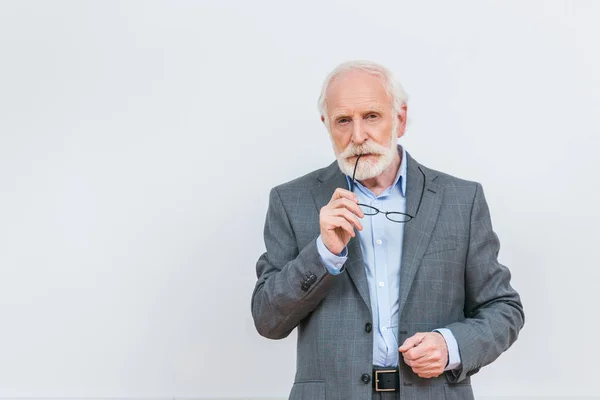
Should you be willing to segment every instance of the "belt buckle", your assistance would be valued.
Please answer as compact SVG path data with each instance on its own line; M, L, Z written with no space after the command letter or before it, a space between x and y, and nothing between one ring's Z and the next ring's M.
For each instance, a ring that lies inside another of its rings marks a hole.
M389 389L380 389L378 385L379 385L379 373L394 373L397 371L394 369L392 370L375 370L375 391L380 392L394 391L396 390L395 388Z

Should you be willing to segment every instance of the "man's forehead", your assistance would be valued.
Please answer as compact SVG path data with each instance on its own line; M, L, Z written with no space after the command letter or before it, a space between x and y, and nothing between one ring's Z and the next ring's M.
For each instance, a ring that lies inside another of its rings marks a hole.
M331 82L327 91L327 106L331 109L345 108L356 105L373 106L380 106L388 105L390 100L380 77L361 71L350 71L334 78Z
M384 114L388 108L386 103L377 102L373 101L366 101L364 102L355 103L349 104L339 104L331 109L330 114L335 118L344 115L348 115L352 114L356 112L360 113L363 112L378 112Z

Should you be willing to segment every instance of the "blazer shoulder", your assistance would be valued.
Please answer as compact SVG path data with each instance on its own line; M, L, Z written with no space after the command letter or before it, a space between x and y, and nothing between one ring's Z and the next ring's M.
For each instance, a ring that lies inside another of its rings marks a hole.
M440 187L447 188L454 188L460 191L466 191L475 190L480 185L478 182L464 179L429 167L415 160L409 152L407 152L408 160L409 164L408 165L409 173L417 173L416 165L423 170L428 181Z
M272 190L276 191L281 195L283 195L291 193L296 194L300 192L310 192L312 189L321 184L323 177L331 174L335 167L334 162L328 166L315 170L304 175L284 183L275 186Z
M440 186L447 187L453 187L474 188L481 184L476 181L469 180L455 176L448 173L433 169L422 165L422 168L426 171L428 176L432 176L435 183Z

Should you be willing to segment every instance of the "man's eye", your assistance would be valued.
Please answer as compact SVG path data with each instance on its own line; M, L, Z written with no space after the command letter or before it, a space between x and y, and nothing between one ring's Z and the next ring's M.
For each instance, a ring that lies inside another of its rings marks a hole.
M378 117L378 115L374 113L369 113L371 114L368 114L367 118L370 119L374 119Z
M349 119L345 118L342 118L338 120L338 123L343 124L349 122Z

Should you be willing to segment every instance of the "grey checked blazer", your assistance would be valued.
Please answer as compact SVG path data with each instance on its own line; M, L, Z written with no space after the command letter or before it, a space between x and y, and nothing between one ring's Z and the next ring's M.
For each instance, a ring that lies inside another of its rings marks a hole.
M424 399L473 399L470 376L493 361L513 343L524 323L524 314L519 295L510 285L510 271L497 260L500 244L492 228L488 207L480 184L467 181L421 166L426 176L425 192L419 214L405 225L399 295L399 345L416 333L446 327L452 331L458 343L462 364L462 370L446 372L438 378L424 379L419 377L400 359L400 395L403 400ZM261 335L274 339L286 338L296 326L298 330L296 377L290 395L291 400L370 400L372 395L371 383L365 384L361 377L372 372L372 333L365 330L365 324L372 321L367 281L358 236L348 243L349 254L344 273L334 276L329 274L321 263L316 246L319 230L319 210L328 203L336 187L348 188L346 179L335 163L272 189L264 232L266 251L259 259L256 266L258 279L252 296L251 307L256 328ZM423 177L417 168L418 163L407 152L407 213L414 215L421 193Z

